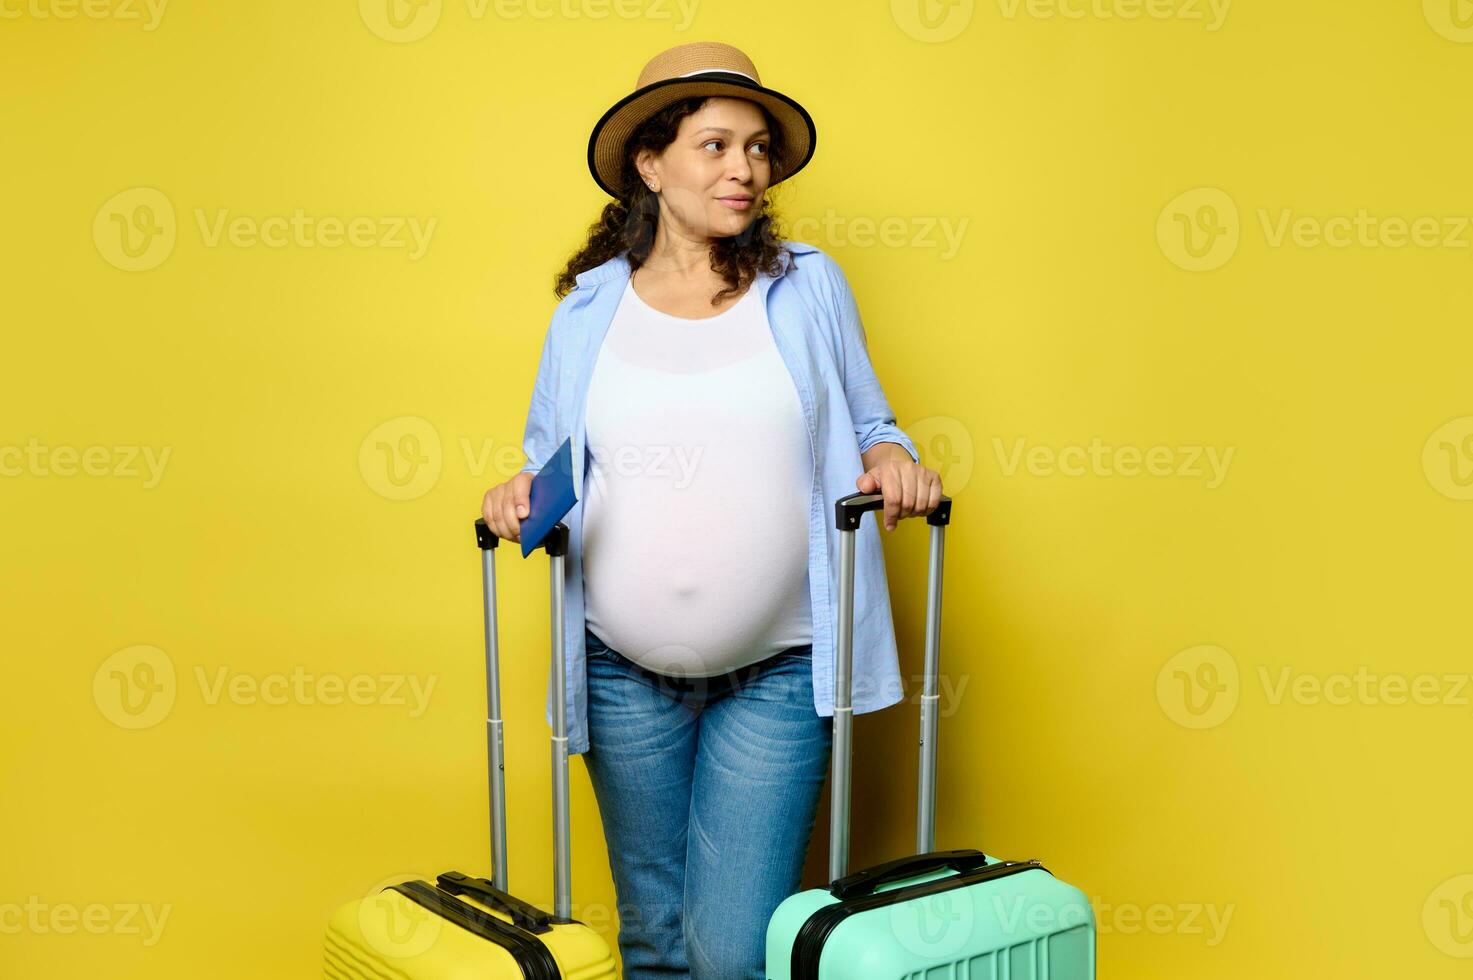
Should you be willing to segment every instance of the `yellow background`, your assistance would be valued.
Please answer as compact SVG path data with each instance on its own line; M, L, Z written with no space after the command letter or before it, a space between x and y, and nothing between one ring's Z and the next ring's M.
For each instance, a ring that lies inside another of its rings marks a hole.
M1041 859L1097 904L1102 978L1463 977L1473 946L1473 832L1466 752L1473 724L1468 629L1473 493L1456 478L1473 467L1469 244L1316 246L1312 229L1337 215L1436 220L1448 237L1473 210L1468 171L1473 46L1454 6L1378 0L1234 3L1216 25L1205 2L1081 5L699 2L688 24L677 5L424 6L418 40L397 40L375 3L173 3L150 31L115 0L85 16L60 0L4 0L0 47L5 361L0 446L168 448L163 478L58 473L29 463L1 478L5 658L0 825L0 976L312 977L328 911L390 875L488 867L477 558L469 530L483 491L519 468L521 428L558 270L603 203L584 166L587 130L657 50L693 39L729 40L814 113L821 138L811 166L775 196L791 230L835 255L853 283L887 396L957 500L948 553L943 661L955 698L941 724L938 844ZM546 558L500 554L515 890L551 902L546 733ZM912 847L915 708L910 704L858 720L855 868ZM290 675L296 667L315 676L412 675L437 684L421 717L404 705L210 702L197 677ZM201 229L223 211L258 222L275 215L434 219L429 249L209 243ZM1017 443L1070 461L1096 437L1104 447L1170 447L1174 474L1195 446L1234 452L1220 486L1197 474L1119 476L1111 459L1076 476L1007 461ZM575 905L611 938L612 887L586 770L574 759ZM905 675L920 671L925 535L910 521L885 540ZM1407 683L1434 674L1438 704L1273 696L1280 679L1353 675L1359 669ZM130 931L15 927L25 905L168 908L157 943ZM113 213L141 220L132 188L161 191L173 209L173 249L150 268L125 272ZM155 724L123 728L111 656L175 669ZM424 456L417 484L394 487L377 442ZM1223 231L1196 272L1181 223ZM805 885L821 882L827 849L826 808L815 831ZM1209 728L1181 678L1211 682L1219 668ZM1309 232L1275 238L1286 212Z

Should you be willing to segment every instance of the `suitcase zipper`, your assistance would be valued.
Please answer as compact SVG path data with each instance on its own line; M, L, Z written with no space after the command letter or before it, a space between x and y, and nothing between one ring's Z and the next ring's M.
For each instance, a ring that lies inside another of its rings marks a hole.
M554 957L542 942L522 930L462 901L444 890L422 881L407 881L389 887L426 909L480 937L505 949L513 956L523 976L529 980L558 980L560 973Z
M825 906L812 913L800 928L794 940L791 959L790 980L817 980L819 963L824 943L841 922L851 915L1007 876L1029 870L1046 870L1038 860L1020 861L1005 861L972 871L860 897Z

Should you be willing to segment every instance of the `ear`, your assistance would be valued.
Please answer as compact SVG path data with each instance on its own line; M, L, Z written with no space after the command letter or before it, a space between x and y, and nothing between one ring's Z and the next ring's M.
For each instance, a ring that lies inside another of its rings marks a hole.
M658 175L655 164L654 155L648 148L642 148L636 154L634 161L635 169L647 187L653 180L658 186Z

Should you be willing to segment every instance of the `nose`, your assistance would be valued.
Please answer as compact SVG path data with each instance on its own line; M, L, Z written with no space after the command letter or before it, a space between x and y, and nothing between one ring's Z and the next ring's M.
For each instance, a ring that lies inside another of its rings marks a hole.
M732 179L744 184L751 180L751 166L744 147L734 147L731 152L734 158L728 167L728 176Z

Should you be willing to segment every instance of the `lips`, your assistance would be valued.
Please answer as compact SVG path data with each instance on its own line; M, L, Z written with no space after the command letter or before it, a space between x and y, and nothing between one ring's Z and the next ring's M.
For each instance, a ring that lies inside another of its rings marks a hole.
M745 196L730 196L717 199L725 206L734 210L744 210L748 209L753 205L754 198Z

